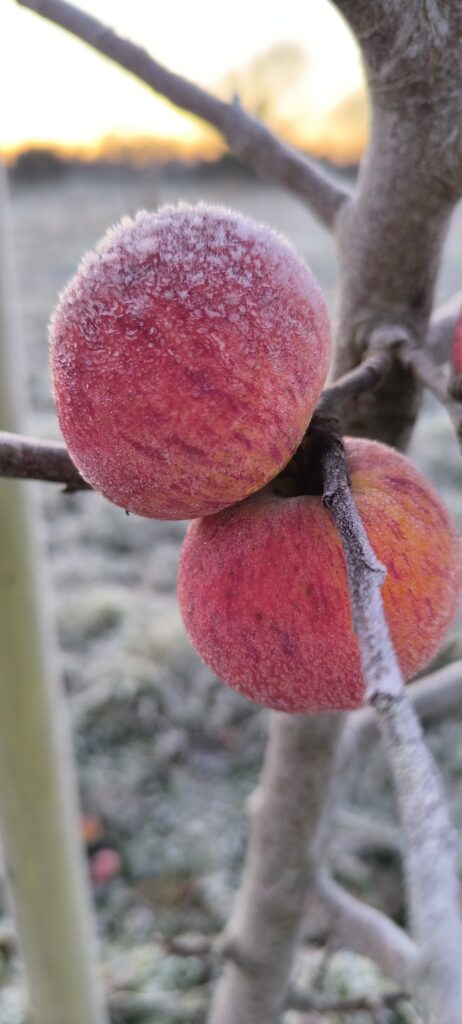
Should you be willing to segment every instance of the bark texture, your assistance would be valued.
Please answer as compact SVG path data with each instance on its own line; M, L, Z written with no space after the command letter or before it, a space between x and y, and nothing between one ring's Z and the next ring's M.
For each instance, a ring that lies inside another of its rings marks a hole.
M249 846L240 890L226 934L228 942L238 950L241 966L232 961L227 964L212 1001L209 1024L268 1024L279 1019L285 1004L292 961L304 916L305 901L314 873L314 863L309 854L309 848L321 810L329 781L333 753L342 719L341 715L308 716L276 713L271 714L269 738L260 785L251 800L251 824Z
M462 1004L462 974L460 967L462 936L461 894L458 873L456 836L446 807L445 796L437 768L423 740L422 730L405 689L398 662L389 635L380 593L382 582L380 570L357 512L350 492L346 459L334 437L322 458L325 502L331 511L340 537L346 564L353 623L358 640L367 701L374 709L393 778L405 845L405 867L409 920L417 948L416 962L409 978L409 984L425 1011L440 1024L459 1024Z
M5 431L0 431L0 477L23 479L32 479L63 484L67 491L83 489L91 489L89 485L84 481L70 458L65 445L61 442L47 441L12 433Z
M336 324L336 356L334 376L345 373L360 361L372 332L383 324L402 324L421 346L425 342L441 254L451 214L462 192L462 117L462 73L461 8L456 2L413 0L409 3L336 4L354 26L362 49L372 108L371 140L361 168L355 198L341 209L336 224L340 276ZM364 394L344 411L350 432L405 447L418 410L421 391L412 373L395 362L372 397Z

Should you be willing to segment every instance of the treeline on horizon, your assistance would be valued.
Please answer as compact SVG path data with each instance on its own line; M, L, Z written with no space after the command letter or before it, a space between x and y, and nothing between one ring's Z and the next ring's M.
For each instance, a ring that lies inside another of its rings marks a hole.
M151 158L140 163L135 154L113 155L99 155L92 159L73 155L68 157L48 146L32 146L23 150L9 163L8 169L11 182L16 185L34 185L57 181L77 172L93 177L126 174L144 174L155 169L168 175L177 177L194 175L200 178L220 176L237 176L261 182L252 171L242 164L231 154L225 153L213 159L195 158ZM335 165L325 158L323 164L348 176L356 174L358 165L354 163Z

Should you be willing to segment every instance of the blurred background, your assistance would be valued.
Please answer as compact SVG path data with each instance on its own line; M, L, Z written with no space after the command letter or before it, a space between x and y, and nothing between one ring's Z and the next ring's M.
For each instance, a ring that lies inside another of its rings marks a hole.
M160 9L141 0L127 4L117 0L95 0L79 6L145 47L160 63L227 98L237 91L243 104L295 144L339 164L357 163L365 142L367 117L361 69L355 44L334 9L324 0L313 0L308 4L291 0L282 7L273 0L263 6L236 0L232 11L205 0L192 5L183 0L174 0ZM130 76L59 29L3 0L2 35L0 46L2 95L10 97L2 112L0 144L12 156L32 146L48 148L63 159L86 163L99 160L140 165L150 163L215 161L225 152L217 133L193 118L177 111Z
M93 493L65 495L52 486L33 484L42 510L43 545L52 586L62 673L72 719L82 804L82 836L97 904L106 979L109 989L151 992L156 1024L201 1022L213 967L206 958L177 955L173 941L184 932L212 936L223 926L238 881L245 847L245 799L256 783L264 744L267 715L219 683L192 653L179 616L175 594L177 558L186 524L155 522L130 516ZM50 391L47 350L47 323L59 293L83 255L123 215L177 201L222 203L282 230L313 269L332 308L336 281L334 241L293 197L261 182L229 156L216 131L177 111L111 63L71 37L8 0L1 0L0 69L0 147L10 173L23 344L27 357L28 431L44 438L59 437ZM353 180L367 140L368 111L358 53L350 33L327 0L221 4L206 0L172 0L159 6L142 0L94 0L79 5L144 47L161 63L227 99L237 92L243 104L291 143ZM402 920L403 909L394 803L379 751L375 753L340 821L334 859L338 876L354 891ZM462 527L461 460L444 413L428 401L412 442L411 455L442 492ZM11 944L1 941L1 923L9 934L4 898L0 928L0 1024L23 1024L24 1005L19 966ZM434 728L431 741L449 780L456 817L462 778L462 757L457 744L458 720ZM461 286L461 214L455 214L438 291L442 299ZM332 985L375 985L373 967L341 951L331 958ZM454 629L439 660L462 656L462 645ZM386 1020L417 1020L391 1014Z

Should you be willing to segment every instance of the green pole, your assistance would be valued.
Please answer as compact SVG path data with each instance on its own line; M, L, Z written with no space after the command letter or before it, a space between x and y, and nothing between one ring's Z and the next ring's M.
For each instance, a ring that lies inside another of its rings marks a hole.
M76 788L69 730L63 696L58 684L52 639L47 621L47 603L38 563L30 485L0 478L0 832L8 890L11 899L28 986L33 1019L39 1024L103 1024L107 1020L95 972L95 944L93 918L78 837ZM16 349L18 341L13 318L14 310L9 262L11 236L8 220L8 202L5 167L0 166L0 429L21 430L21 408Z

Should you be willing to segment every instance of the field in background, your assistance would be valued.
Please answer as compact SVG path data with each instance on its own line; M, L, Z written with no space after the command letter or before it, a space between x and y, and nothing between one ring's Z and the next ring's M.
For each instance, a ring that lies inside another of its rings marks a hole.
M33 486L43 515L45 549L60 646L60 660L74 728L84 812L98 817L123 860L122 877L96 892L109 984L166 992L165 1012L152 1018L159 1024L174 1020L167 1006L173 992L183 992L183 1024L203 1019L202 1001L209 979L209 967L195 958L183 960L166 952L159 937L187 930L214 933L223 924L240 871L245 841L245 798L254 784L263 749L266 715L219 683L191 652L176 606L175 581L178 552L186 524L153 522L130 516L93 494L65 496L52 486ZM59 436L49 389L46 326L58 294L82 257L108 227L123 215L177 201L223 203L282 230L313 269L332 307L335 283L334 243L297 202L279 191L236 176L204 181L144 172L101 178L79 175L44 185L15 188L13 195L23 333L27 357L28 429L42 437ZM395 823L392 796L378 752L355 793L355 807L340 825L338 849L332 852L339 875L351 888L402 916L397 856L359 855L354 843L359 819L367 815L389 827ZM443 493L462 527L462 463L444 413L429 401L412 443L412 456ZM454 719L435 730L431 741L450 781L455 816L462 825L462 761L457 742L461 723ZM462 210L458 211L451 231L440 284L441 298L462 286ZM0 997L0 1024L23 1024L16 960L5 959ZM444 657L462 656L462 643L454 633Z

